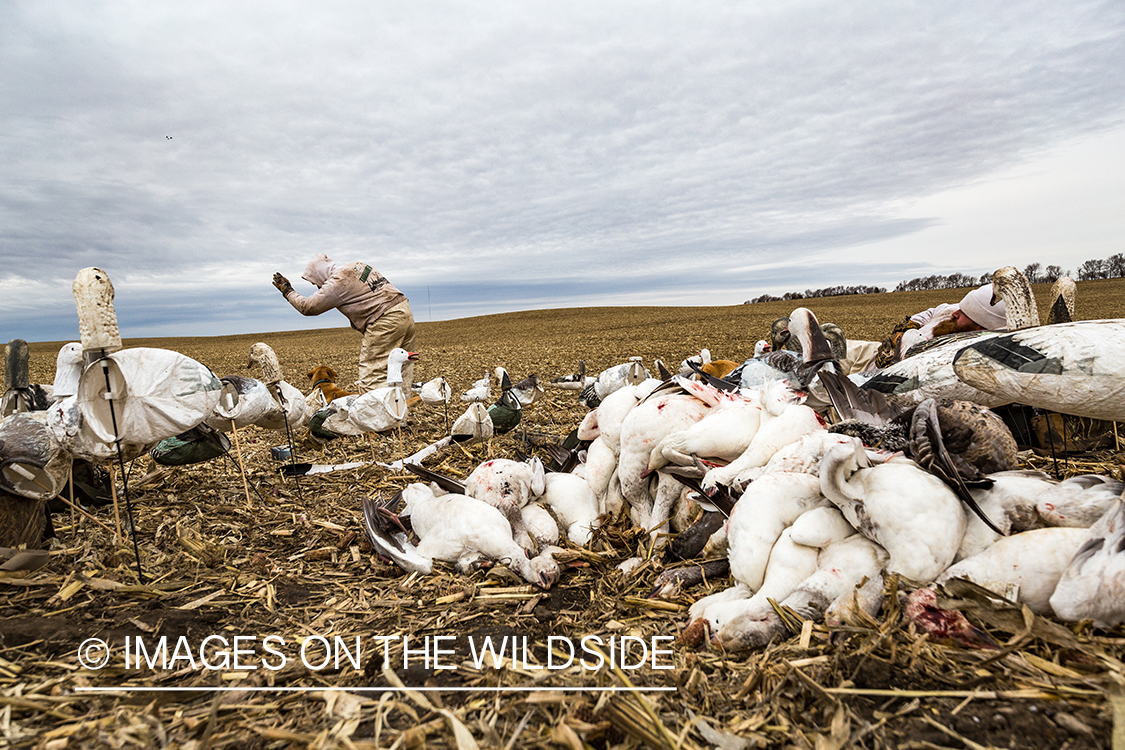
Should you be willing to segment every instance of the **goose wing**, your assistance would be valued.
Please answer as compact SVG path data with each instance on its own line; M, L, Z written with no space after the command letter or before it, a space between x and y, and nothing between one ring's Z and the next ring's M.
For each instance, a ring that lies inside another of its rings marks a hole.
M432 568L432 561L420 554L407 537L404 527L392 508L396 507L401 499L401 492L393 496L390 501L374 500L365 496L361 498L364 526L367 538L376 552L390 559L407 571L429 572Z
M420 465L410 463L406 463L405 468L426 481L436 484L442 489L450 493L461 494L465 494L465 485L452 478L433 471Z
M1004 532L982 511L969 491L964 474L968 474L970 481L978 482L983 481L983 474L976 469L969 470L965 462L955 462L946 448L937 409L937 402L933 399L927 399L918 405L912 420L909 446L914 459L922 468L941 479L988 527L1001 536L1005 536Z

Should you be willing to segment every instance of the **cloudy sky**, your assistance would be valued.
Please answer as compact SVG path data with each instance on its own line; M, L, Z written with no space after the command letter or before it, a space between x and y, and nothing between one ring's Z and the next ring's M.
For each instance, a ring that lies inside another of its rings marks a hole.
M644 2L267 2L6 0L0 7L0 340L74 340L79 329L70 285L79 269L98 265L112 278L122 336L211 335L347 325L338 312L302 319L269 284L274 270L287 274L301 293L313 291L299 276L312 253L370 262L409 296L419 322L525 309L597 305L730 305L761 294L847 283L888 286L922 274L984 271L1036 261L1069 268L1125 250L1125 6L1118 2Z

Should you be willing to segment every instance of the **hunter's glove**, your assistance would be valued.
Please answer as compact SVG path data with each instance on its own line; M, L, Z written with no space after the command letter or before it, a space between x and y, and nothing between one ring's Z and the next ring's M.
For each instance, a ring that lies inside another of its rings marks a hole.
M288 280L288 279L279 273L274 273L272 284L285 296L294 289Z

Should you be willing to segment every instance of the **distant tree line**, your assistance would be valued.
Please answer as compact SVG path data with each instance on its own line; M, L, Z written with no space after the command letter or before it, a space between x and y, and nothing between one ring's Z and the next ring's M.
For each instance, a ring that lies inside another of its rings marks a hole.
M957 273L946 275L933 275L902 281L894 287L894 292L959 288L983 285L991 282L992 273L985 273L978 277ZM780 297L767 294L761 295L744 303L749 304L763 302L805 299L833 296L885 293L887 288L860 285L850 286L835 286L801 292L787 292ZM1125 254L1118 253L1106 259L1085 261L1077 270L1077 280L1117 278L1125 277ZM1072 272L1054 264L1042 267L1040 263L1029 263L1023 271L1030 283L1052 283L1062 276L1073 276Z
M836 286L813 290L807 289L803 292L787 292L780 297L764 294L754 299L750 300L746 304L771 301L792 300L836 296L881 293L885 293L887 288L870 286L857 285L855 286Z

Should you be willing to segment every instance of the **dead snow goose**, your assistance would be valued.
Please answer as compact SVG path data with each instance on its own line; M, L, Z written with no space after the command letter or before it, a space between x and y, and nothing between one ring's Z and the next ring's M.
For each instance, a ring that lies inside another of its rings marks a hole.
M374 502L363 497L365 529L373 546L410 572L431 573L434 559L455 562L459 571L466 572L483 556L506 564L529 582L547 590L558 579L559 569L552 556L559 550L549 547L530 560L511 536L511 528L506 518L494 507L473 498L454 493L437 496L425 484L411 483L402 492L403 506L402 515L410 517L411 525L421 542L415 547L402 535L387 534L386 524L380 524Z
M888 570L922 583L931 582L953 562L966 528L966 518L961 501L945 483L907 459L896 459L872 466L859 441L834 447L822 460L820 470L820 486L824 495L843 512L848 521L864 535L880 544L890 556Z
M566 529L567 536L575 545L584 546L590 542L593 532L597 529L601 512L598 501L586 480L573 474L549 472L544 474L544 487L540 502L547 505L558 517L560 522Z
M1125 485L1119 480L1102 475L1089 474L1072 477L1053 485L1037 498L1036 509L1038 515L1047 525L1088 528L1100 519L1125 489Z
M1066 621L1092 620L1095 626L1102 628L1114 627L1125 620L1125 500L1118 498L1101 518L1088 531L1082 544L1061 577L1049 603L1057 616Z
M940 584L953 578L966 578L980 585L1003 594L1002 585L1017 586L1016 600L1030 607L1032 612L1042 615L1053 615L1049 602L1063 573L1087 535L1086 530L1069 528L1047 528L1030 530L998 539L986 549L947 568L935 581Z
M520 511L534 497L542 496L545 490L545 474L542 464L537 457L525 462L502 458L486 461L476 467L464 481L465 494L498 509L510 523L512 536L523 546L530 547L530 541Z

